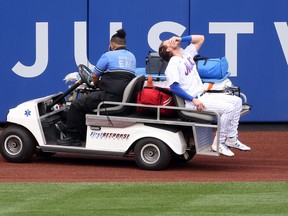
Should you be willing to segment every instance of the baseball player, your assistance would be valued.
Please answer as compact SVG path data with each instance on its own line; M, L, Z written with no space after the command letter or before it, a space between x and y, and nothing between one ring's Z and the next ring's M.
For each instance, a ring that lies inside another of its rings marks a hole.
M219 149L220 153L226 156L234 156L234 154L228 147L236 148L245 151L251 150L252 149L238 140L238 127L241 108L242 110L242 99L233 95L207 93L198 73L193 57L197 54L204 41L204 35L191 35L182 38L174 36L171 38L162 42L159 47L159 55L165 60L169 62L165 72L170 89L173 93L185 100L185 107L192 108L199 111L202 111L206 109L215 111L219 113L221 122L219 132L219 138L220 142ZM181 41L186 41L191 43L183 50L180 46ZM217 137L215 137L212 146L212 150L217 151Z

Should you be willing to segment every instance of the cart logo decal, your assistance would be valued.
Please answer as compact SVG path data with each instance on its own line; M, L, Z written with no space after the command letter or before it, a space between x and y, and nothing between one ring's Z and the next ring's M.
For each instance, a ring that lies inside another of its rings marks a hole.
M103 132L91 132L90 135L91 138L100 139L111 139L124 140L128 140L128 139L130 135L130 134L115 133Z
M31 111L29 109L25 110L24 116L25 115L27 117L31 115Z

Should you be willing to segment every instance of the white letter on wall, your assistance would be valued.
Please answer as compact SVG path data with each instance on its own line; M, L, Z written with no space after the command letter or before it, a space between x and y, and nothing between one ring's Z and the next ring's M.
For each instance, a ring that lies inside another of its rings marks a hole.
M212 22L214 23L209 23L209 33L216 34L225 34L225 55L227 59L229 62L229 72L230 70L232 76L237 76L237 38L238 34L253 34L254 32L254 23L250 22L241 23L239 22L231 22L227 23L221 22Z
M75 22L74 25L74 56L76 64L76 65L83 64L88 66L86 67L91 67L91 65L87 57L87 33L86 22Z
M286 22L274 22L275 27L278 35L283 52L286 60L287 66L288 64L288 27Z
M122 28L122 22L110 22L110 34L109 41L111 38L117 31L118 30Z
M35 63L31 66L27 66L23 65L19 60L17 63L12 69L16 74L22 77L30 78L38 76L44 72L48 64L48 23L46 22L36 22L36 58Z
M148 43L152 50L159 52L158 51L158 49L161 42L160 37L161 33L166 32L170 32L175 34L176 35L181 36L185 30L186 28L182 25L178 23L174 22L164 21L162 22L156 23L156 24L152 26L148 33Z

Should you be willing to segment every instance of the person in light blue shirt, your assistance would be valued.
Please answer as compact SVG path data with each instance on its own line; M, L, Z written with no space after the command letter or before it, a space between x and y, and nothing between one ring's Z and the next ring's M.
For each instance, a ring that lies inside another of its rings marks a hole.
M94 84L99 90L90 93L72 102L67 116L65 133L67 138L57 140L58 145L66 145L81 146L81 140L85 138L85 115L88 113L92 113L94 109L96 109L99 103L105 100L108 101L121 101L123 96L123 92L130 81L135 77L136 61L135 55L126 49L126 33L124 29L120 29L111 37L109 51L104 53L97 62L96 66L92 69L92 73L91 77Z
M123 93L125 88L131 80L131 79L135 77L136 63L136 59L133 53L126 49L126 33L124 29L120 29L111 38L109 46L109 51L106 52L101 56L96 65L92 70L92 79L95 86L101 90L106 92L105 100L116 101L121 101ZM123 71L123 73L120 72Z
M115 70L124 70L128 71L135 72L136 66L136 60L134 54L127 50L125 46L117 46L111 39L110 46L111 50L103 54L92 71L97 75L100 76L104 73L107 72Z

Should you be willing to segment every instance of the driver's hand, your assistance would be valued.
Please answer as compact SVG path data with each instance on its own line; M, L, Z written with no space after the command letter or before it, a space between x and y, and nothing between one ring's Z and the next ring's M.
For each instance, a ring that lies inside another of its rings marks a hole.
M91 80L94 84L95 87L99 86L98 85L99 79L100 77L94 73L92 73L91 76L92 80Z

